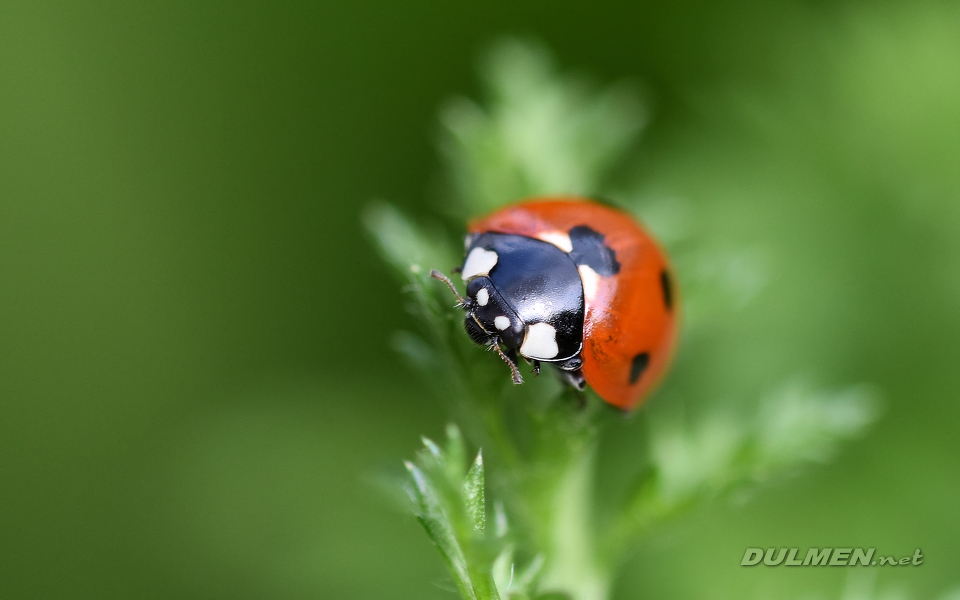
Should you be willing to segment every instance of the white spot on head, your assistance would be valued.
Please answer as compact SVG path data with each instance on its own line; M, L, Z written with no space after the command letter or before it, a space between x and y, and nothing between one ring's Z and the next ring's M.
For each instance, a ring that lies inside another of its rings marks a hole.
M490 270L497 264L498 256L496 252L487 250L482 248L474 248L468 255L461 272L461 276L464 281L477 276L485 276L489 274Z
M556 329L548 323L537 323L528 326L524 340L520 348L520 353L527 358L546 360L554 358L558 355L559 351L558 345L556 339Z
M506 330L510 325L510 321L508 317L504 316L497 316L494 320L495 327L501 331Z
M578 268L583 286L585 305L588 306L595 300L601 277L589 265L580 265Z
M486 306L489 300L489 293L486 288L482 288L477 292L476 297L477 303L481 306Z
M536 238L554 245L567 253L572 252L573 247L572 242L568 234L560 231L546 231L536 234Z

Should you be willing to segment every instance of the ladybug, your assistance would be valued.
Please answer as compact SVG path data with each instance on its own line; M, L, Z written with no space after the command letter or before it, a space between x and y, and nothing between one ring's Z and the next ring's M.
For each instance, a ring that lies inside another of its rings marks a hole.
M465 311L464 326L472 341L494 349L510 367L515 384L523 382L518 367L518 355L533 364L533 372L538 375L542 362L554 365L565 381L581 391L588 384L608 403L625 410L637 407L662 376L671 360L677 328L677 295L668 261L650 234L626 213L578 196L528 199L469 222L464 261L458 270L466 286L466 296L461 298L450 280L435 269L430 275L447 283Z

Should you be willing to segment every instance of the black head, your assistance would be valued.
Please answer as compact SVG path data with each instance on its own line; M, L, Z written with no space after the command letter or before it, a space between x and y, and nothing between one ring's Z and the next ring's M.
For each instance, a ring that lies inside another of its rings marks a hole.
M431 277L444 282L459 300L459 306L467 311L464 323L469 337L476 343L494 349L505 363L510 367L513 383L520 384L523 380L516 363L515 347L507 346L506 353L501 347L500 343L512 343L518 329L522 332L522 323L511 310L512 318L501 315L490 316L487 310L492 311L505 305L499 294L490 294L491 287L481 283L467 288L473 291L466 299L461 296L449 278L436 270L431 270ZM510 321L515 318L516 324ZM491 306L491 297L494 301Z
M509 349L519 348L523 341L524 324L487 277L476 277L468 283L466 297L463 304L466 311L464 326L471 339L480 345L490 345L496 342Z

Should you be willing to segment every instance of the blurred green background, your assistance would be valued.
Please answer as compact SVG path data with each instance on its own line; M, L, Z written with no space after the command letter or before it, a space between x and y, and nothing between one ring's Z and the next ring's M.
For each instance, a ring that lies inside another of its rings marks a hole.
M441 199L436 114L443 101L455 94L479 95L476 61L490 42L507 33L534 36L554 51L560 64L606 82L624 77L641 82L651 118L630 170L645 196L681 204L707 247L748 252L764 265L765 283L749 306L685 341L681 387L710 391L721 403L755 396L800 372L830 386L870 381L884 398L885 415L864 440L846 445L836 461L762 492L744 506L721 502L657 536L625 567L616 598L838 597L851 568L740 568L746 546L860 546L899 556L923 549L924 566L870 571L882 587L930 598L960 583L960 376L960 6L956 2L848 3L742 1L722 3L255 3L7 2L0 4L0 597L12 598L452 598L440 560L413 518L393 509L375 482L417 447L420 434L438 435L446 418L389 350L389 335L405 321L398 286L374 255L361 230L359 212L371 198L386 197L416 214L430 214Z

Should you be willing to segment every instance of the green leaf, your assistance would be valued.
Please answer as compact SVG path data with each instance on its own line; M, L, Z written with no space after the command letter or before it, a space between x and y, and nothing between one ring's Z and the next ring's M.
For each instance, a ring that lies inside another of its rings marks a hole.
M836 452L838 442L858 436L879 416L879 404L872 389L863 385L832 392L812 390L801 382L793 382L786 385L762 402L756 429L757 474L761 475L783 466L801 462L824 462Z
M417 516L429 537L438 548L463 598L471 600L478 600L464 553L454 533L455 529L443 509L441 499L429 478L419 467L407 461L406 466L414 483L414 496L419 512Z
M384 259L406 278L415 280L426 281L432 268L444 268L456 258L456 253L443 241L447 238L441 230L424 228L414 224L396 208L384 202L374 202L367 207L362 215L364 224L373 237Z
M462 597L469 600L493 600L499 598L493 575L494 556L502 542L486 538L484 472L481 452L468 470L465 464L465 443L457 427L450 425L446 430L447 438L442 446L427 438L422 438L425 449L418 454L416 463L407 462L406 466L412 483L410 494L416 507L416 516L440 552Z
M537 554L526 567L518 572L514 572L511 588L523 594L529 594L535 581L542 571L545 561L545 556L542 554Z
M445 470L447 478L451 482L451 486L456 487L458 483L463 479L464 473L467 467L467 453L464 440L458 427L451 423L446 426L445 431L447 438L445 450ZM482 483L482 478L479 492L483 494Z
M647 118L633 88L623 83L599 89L579 77L560 74L544 47L508 38L494 46L483 65L487 91L492 101L487 109L467 99L458 99L447 106L440 117L444 128L441 146L453 176L454 186L468 213L474 214L491 210L507 202L534 195L549 194L596 194L601 190L605 176L634 141Z
M676 422L658 421L651 430L651 465L625 503L622 515L606 533L606 552L616 554L653 524L674 516L722 493L759 481L788 474L805 464L824 461L831 456L840 442L860 435L878 415L877 403L868 387L858 386L838 391L818 391L799 383L791 383L761 399L755 418L751 419L725 412L710 413L691 426Z
M478 453L474 462L469 471L463 484L463 494L465 507L475 530L480 533L484 533L485 527L484 471L482 453Z

